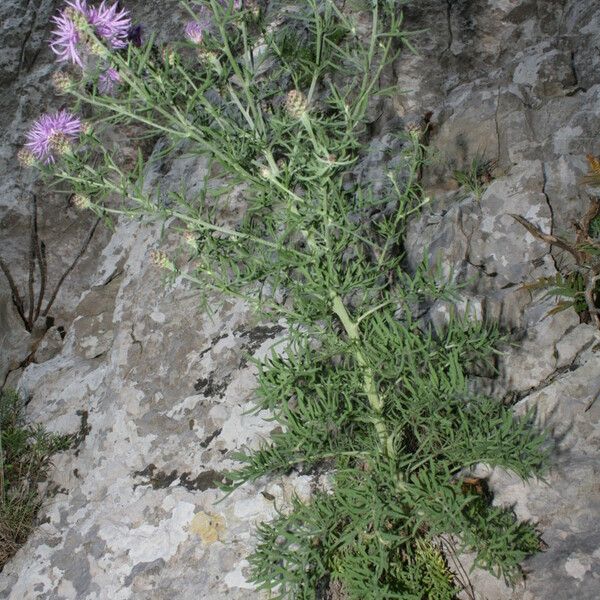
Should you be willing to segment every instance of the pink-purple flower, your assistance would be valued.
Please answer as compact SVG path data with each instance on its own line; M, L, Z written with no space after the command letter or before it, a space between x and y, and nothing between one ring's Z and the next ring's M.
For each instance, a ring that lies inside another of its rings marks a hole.
M52 19L56 28L52 33L51 48L61 62L69 61L83 68L83 60L81 50L86 41L90 41L85 30L87 26L110 47L116 49L126 47L128 42L128 35L131 25L129 14L125 9L120 9L118 3L108 6L104 0L96 7L89 7L86 0L68 0L64 9Z
M128 42L128 34L131 27L131 21L128 11L119 8L118 2L109 7L104 0L98 7L90 7L88 10L88 18L89 22L94 28L96 33L106 41L112 48L117 49L126 47Z
M98 80L98 91L103 94L112 95L115 91L118 85L121 81L121 78L117 70L111 67L110 67L100 74Z
M185 27L184 32L187 39L195 44L201 44L206 33L214 28L211 17L212 16L210 11L206 6L202 6L197 9L198 16L197 20L188 22ZM242 0L218 0L221 6L226 9L230 7L234 10L240 10L242 7Z
M50 47L57 56L60 62L65 62L69 61L83 68L83 64L79 49L80 33L74 19L76 13L83 15L82 9L76 6L81 3L77 2L77 5L69 3L73 12L67 8L51 19L57 28L52 32L53 38L50 43Z
M46 164L51 164L55 162L55 155L62 155L69 151L73 142L78 138L82 131L82 123L80 119L65 109L57 113L42 115L35 123L26 135L27 140L25 147L36 159Z
M195 44L201 44L203 40L204 35L208 28L204 23L197 21L191 21L186 24L184 31L185 35L187 39Z

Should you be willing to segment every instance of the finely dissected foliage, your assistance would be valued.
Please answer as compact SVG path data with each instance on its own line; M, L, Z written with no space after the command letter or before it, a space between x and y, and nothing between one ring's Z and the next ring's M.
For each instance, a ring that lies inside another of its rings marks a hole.
M600 215L598 215L591 220L590 224L589 233L592 238L596 240L600 239Z
M38 483L44 479L50 466L52 453L69 448L72 436L60 436L47 433L41 426L25 425L23 411L23 402L15 391L5 390L0 393L0 569L25 541L34 526L37 513L43 499L38 491Z
M397 2L365 2L352 13L333 0L309 0L304 10L281 10L274 26L249 5L212 0L187 6L192 17L212 19L192 41L157 49L152 40L139 48L132 45L120 53L105 51L98 71L86 71L64 90L94 110L95 125L54 167L41 167L69 186L98 214L159 215L184 230L185 248L176 259L157 251L155 261L175 275L198 283L199 288L244 298L269 318L285 318L289 329L289 345L260 363L256 409L269 409L282 430L256 451L237 456L243 465L227 476L226 491L271 473L325 466L330 474L330 487L317 493L308 505L296 499L274 522L258 526L258 547L251 558L253 582L280 598L314 599L334 588L348 598L454 598L459 589L440 541L447 534L477 554L477 564L512 580L521 560L539 548L538 537L530 524L518 523L510 510L492 506L490 495L464 482L469 468L479 462L506 468L525 478L537 472L545 463L544 437L534 429L531 415L519 419L504 405L471 392L466 377L491 361L500 338L495 328L452 315L446 327L437 330L421 315L432 300L453 298L455 291L426 260L414 273L405 269L403 243L407 220L427 202L418 182L425 155L418 130L405 135L400 167L379 197L353 173L366 135L367 111L371 98L391 92L378 86L383 72L409 45ZM167 195L143 187L144 161L140 150L137 165L127 173L101 141L103 127L133 123L145 127L146 135L163 137L159 160L178 149L206 160L206 177L199 195L191 197L185 188ZM109 67L119 74L119 87L112 97L101 92L97 77ZM232 216L231 197L244 207Z

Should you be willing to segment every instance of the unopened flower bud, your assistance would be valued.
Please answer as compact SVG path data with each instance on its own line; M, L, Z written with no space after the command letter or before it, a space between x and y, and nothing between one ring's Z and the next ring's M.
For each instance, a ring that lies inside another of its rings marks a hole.
M75 194L72 200L75 207L80 210L84 210L90 208L92 204L91 200L88 195L82 194Z
M266 179L273 180L277 178L280 174L280 168L286 164L280 159L276 164L272 160L267 160L267 164L262 166L261 167L259 172L262 177Z
M30 151L25 148L21 148L18 153L17 157L21 165L25 167L30 167L35 165L36 161L35 157Z
M162 54L162 59L165 64L169 66L173 66L177 63L178 55L171 45L167 45L162 48L161 56Z
M408 134L409 134L411 138L418 138L421 134L423 130L423 126L420 119L411 119L406 125L406 130Z
M253 17L251 18L257 19L260 15L261 10L259 4L257 0L246 0L244 9L245 8L248 13ZM233 6L237 9L241 8L241 3L239 3L239 6Z
M203 47L198 47L197 52L198 58L203 62L212 64L220 71L221 67L218 56L216 52L207 50Z
M304 94L297 90L292 90L286 95L285 108L289 115L297 119L301 118L308 110L308 103Z
M156 250L158 251L152 251L151 258L154 264L162 268L169 270L174 270L174 265L173 263L164 252Z
M272 170L266 165L262 167L261 168L259 172L261 176L265 179L272 179L273 175Z
M188 230L184 233L184 239L187 244L194 249L196 249L197 243L196 235L192 232L192 231Z
M68 92L73 86L74 82L71 76L66 73L62 71L58 71L53 74L52 79L53 84L57 92L62 94Z

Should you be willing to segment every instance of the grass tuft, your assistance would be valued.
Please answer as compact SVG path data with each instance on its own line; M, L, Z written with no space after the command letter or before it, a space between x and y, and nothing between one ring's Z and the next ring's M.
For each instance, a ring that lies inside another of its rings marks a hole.
M477 154L472 160L470 164L463 170L454 170L453 177L458 184L473 194L475 198L479 201L488 184L493 180L493 172L497 164L497 160L488 160Z
M40 425L31 425L24 423L24 402L17 393L11 390L0 391L0 570L25 542L35 525L37 513L43 501L38 484L45 479L51 466L51 457L54 453L70 448L72 436L50 434Z

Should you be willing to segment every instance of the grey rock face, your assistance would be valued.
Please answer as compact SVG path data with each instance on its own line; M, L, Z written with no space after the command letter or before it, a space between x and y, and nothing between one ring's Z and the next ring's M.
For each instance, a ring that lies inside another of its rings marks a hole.
M11 293L7 286L2 286L0 296L0 335L2 351L0 355L0 381L4 381L8 373L13 370L18 369L20 364L25 360L30 351L30 337L25 330L17 312L13 305Z
M424 256L441 262L446 274L465 285L461 304L478 316L498 321L519 340L501 357L499 378L485 383L494 394L518 400L515 410L536 406L541 421L553 429L560 450L545 481L524 484L505 473L486 471L499 503L515 506L518 516L537 521L548 549L527 562L527 579L514 590L477 571L472 578L478 598L492 600L596 599L600 588L599 471L599 334L570 311L545 317L554 302L522 289L523 284L557 273L565 258L528 234L509 214L520 214L546 231L567 232L586 207L587 197L578 183L586 168L585 153L600 154L600 8L595 0L456 1L426 0L406 5L406 27L429 30L412 39L420 54L402 53L392 75L404 93L374 107L372 130L386 132L372 141L360 170L362 180L384 189L386 172L398 159L397 123L418 121L431 112L430 148L438 160L425 170L423 182L432 204L411 222L406 259L413 268ZM17 368L34 349L12 309L8 291L0 287L1 371L29 397L29 416L55 432L79 432L77 450L56 456L52 483L60 491L45 504L37 531L0 575L0 599L182 599L261 598L245 579L254 523L268 518L295 493L307 499L315 482L299 474L245 486L218 505L217 480L232 466L231 452L258 444L273 426L260 415L249 416L255 372L248 355L261 356L285 331L285 323L257 324L242 303L215 298L212 319L198 310L196 292L181 280L167 288L148 256L159 243L160 224L120 221L114 233L100 232L56 300L55 325L42 338L24 371ZM26 273L20 257L28 236L28 191L42 192L29 173L18 168L14 156L28 123L43 109L58 109L63 101L50 92L51 58L45 44L49 31L48 20L59 2L13 0L0 7L7 30L0 60L0 79L6 84L0 100L4 139L0 159L5 178L0 184L1 252L21 283ZM60 276L91 223L58 195L47 195L40 206L41 234L50 249L52 277ZM175 3L128 2L137 18L165 39L179 36L182 19ZM494 177L479 201L457 187L450 176L477 156L497 161ZM203 164L177 158L161 182L161 187L200 180ZM444 319L450 307L438 303L429 313L431 319Z
M555 302L524 291L522 285L552 275L569 264L567 257L534 239L511 219L510 213L522 215L546 232L568 233L587 208L588 198L579 181L586 168L585 153L599 153L598 73L589 70L600 62L586 47L598 42L598 6L592 2L548 2L513 3L447 3L424 2L408 10L418 22L426 14L435 31L424 43L427 51L399 66L400 78L414 83L413 92L400 98L403 111L417 113L434 110L431 145L441 160L426 172L426 182L439 190L430 211L413 222L408 247L409 259L414 266L428 250L432 262L438 258L457 281L466 283L465 298L482 316L489 316L518 334L518 343L503 356L500 376L490 388L498 394L521 398L517 411L528 405L538 408L540 421L551 429L560 449L546 481L524 485L505 474L492 473L490 479L498 503L514 505L518 515L538 523L548 549L529 560L526 580L512 592L477 571L473 576L478 597L488 599L597 598L600 590L600 529L597 524L599 487L596 401L600 388L598 377L598 332L580 323L573 311L545 317ZM496 177L478 201L448 190L452 169L465 167L477 156L497 161ZM435 51L434 40L445 38L448 46ZM433 66L430 55L440 56ZM417 75L427 70L426 79Z
M81 441L76 453L57 456L54 480L61 491L47 504L46 521L3 574L0 596L10 598L136 597L147 592L150 597L196 597L197 590L206 590L206 597L219 597L232 587L234 598L248 597L239 560L251 547L250 527L254 519L272 514L274 505L251 486L217 507L212 502L221 496L215 489L223 470L234 465L227 457L232 450L257 443L260 435L267 435L271 426L260 417L243 415L252 394L254 369L247 361L246 352L257 354L281 328L254 329L242 304L224 303L212 320L198 312L195 294L185 285L165 289L159 273L147 256L159 237L159 227L125 223L117 230L115 243L107 248L100 269L124 255L123 275L93 289L80 303L77 317L66 338L62 353L49 361L28 367L20 381L20 390L29 396L31 417L58 431L81 431ZM223 525L215 541L198 524L198 515L211 515ZM35 569L25 576L23 567L31 561L28 548L35 548ZM292 488L288 488L272 496L289 495ZM112 335L110 340L102 334L109 328ZM203 565L189 571L190 564Z

